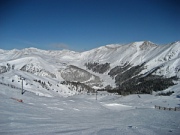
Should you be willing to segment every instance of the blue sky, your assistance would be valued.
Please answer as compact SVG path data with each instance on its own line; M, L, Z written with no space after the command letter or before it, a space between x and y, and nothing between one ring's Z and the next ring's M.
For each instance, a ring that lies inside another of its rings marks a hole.
M0 0L0 49L20 49L30 47L49 50L64 49L68 49L78 51L82 51L87 50L108 44L120 43L121 44L137 41L147 40L159 44L165 44L180 40L180 4L179 0Z

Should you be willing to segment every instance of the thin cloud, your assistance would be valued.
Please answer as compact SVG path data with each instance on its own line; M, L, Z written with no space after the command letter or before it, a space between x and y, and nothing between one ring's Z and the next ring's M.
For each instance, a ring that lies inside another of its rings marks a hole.
M57 49L62 49L60 50L65 49L70 49L70 48L67 44L63 43L54 43L49 45L52 46L50 47Z

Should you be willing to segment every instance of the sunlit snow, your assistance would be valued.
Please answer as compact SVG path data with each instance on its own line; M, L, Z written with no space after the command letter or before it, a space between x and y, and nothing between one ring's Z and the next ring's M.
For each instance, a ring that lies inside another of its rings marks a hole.
M23 95L20 94L20 90L13 89L6 86L0 85L0 116L0 135L9 134L7 135L15 134L19 135L23 134L30 135L40 135L38 134L47 135L52 134L75 135L102 135L109 134L113 135L120 134L137 135L141 134L146 135L172 135L179 135L180 131L180 111L176 111L160 110L154 108L154 105L160 105L168 107L180 106L180 99L173 96L164 97L151 95L132 95L124 97L117 95L105 93L97 95L97 101L95 95L91 94L76 95L71 97L63 98L65 97L41 97L37 96L33 93L27 92ZM18 102L18 101L11 99L11 97L23 100L23 103Z

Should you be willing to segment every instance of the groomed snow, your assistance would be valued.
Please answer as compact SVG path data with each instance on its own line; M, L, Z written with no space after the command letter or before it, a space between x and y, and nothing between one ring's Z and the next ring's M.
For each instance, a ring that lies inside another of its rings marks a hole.
M172 107L180 105L180 99L173 96L163 97L151 95L133 95L122 97L118 95L114 95L106 93L101 93L103 94L97 96L97 101L96 96L92 94L88 95L85 94L81 95L77 95L65 98L63 97L41 97L29 92L27 92L23 95L20 94L20 90L14 89L1 85L0 86L0 134L3 135L54 135L110 135L157 135L179 135L180 131L180 111L175 111L159 110L154 108L154 105L161 105L168 106L172 105ZM23 103L17 101L11 98L23 99Z

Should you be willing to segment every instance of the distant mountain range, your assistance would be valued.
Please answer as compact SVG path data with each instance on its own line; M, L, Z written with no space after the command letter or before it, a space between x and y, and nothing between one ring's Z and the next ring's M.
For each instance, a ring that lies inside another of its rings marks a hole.
M15 49L13 50L4 50L0 49L0 82L6 85L13 86L21 88L21 82L20 77L24 77L24 88L28 91L33 92L41 96L69 96L80 93L89 92L95 92L96 89L103 90L107 90L110 92L116 92L120 94L143 93L150 93L153 91L159 91L164 90L174 85L179 85L180 71L180 41L169 44L160 46L148 41L142 41L140 42L136 42L124 45L114 44L104 46L83 52L76 52L68 50L56 51L50 51L33 48L27 48L20 50Z

